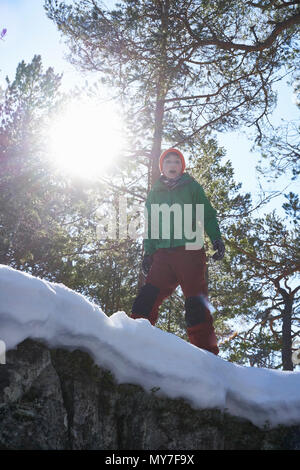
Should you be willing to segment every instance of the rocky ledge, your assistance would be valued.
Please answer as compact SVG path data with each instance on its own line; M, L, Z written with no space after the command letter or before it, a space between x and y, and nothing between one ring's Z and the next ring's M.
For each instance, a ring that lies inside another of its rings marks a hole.
M140 386L129 384L118 384L110 372L98 367L86 352L78 350L49 349L45 344L27 339L14 350L8 351L6 355L6 364L0 364L0 450L55 450L82 449L105 450L248 450L300 450L300 426L283 427L285 426L259 428L246 420L231 416L217 409L203 410L195 410L183 399L174 400L160 394L159 389L143 390Z

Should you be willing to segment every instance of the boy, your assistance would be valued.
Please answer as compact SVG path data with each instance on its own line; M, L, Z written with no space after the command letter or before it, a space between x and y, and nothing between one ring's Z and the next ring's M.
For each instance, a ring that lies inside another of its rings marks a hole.
M145 284L140 290L133 304L132 311L132 318L147 318L154 326L158 318L158 310L164 299L171 295L178 285L181 286L185 299L185 317L189 341L195 346L209 351L217 355L219 351L211 314L207 306L208 289L205 275L206 271L206 256L203 246L191 245L191 239L186 237L186 231L182 232L182 219L178 222L174 213L168 212L169 220L165 221L166 215L157 220L157 227L156 234L152 234L153 229L154 209L158 207L177 208L181 215L188 204L192 210L192 225L194 234L199 218L198 205L204 205L204 229L217 252L212 256L215 260L223 258L225 250L216 217L216 212L208 200L201 185L188 173L184 173L185 165L184 157L179 150L172 148L162 153L160 160L160 170L162 174L149 193L147 198L146 205L148 220L148 237L144 241L144 249L145 253L142 266L143 272L146 277ZM164 222L169 222L169 237L162 236L162 226Z

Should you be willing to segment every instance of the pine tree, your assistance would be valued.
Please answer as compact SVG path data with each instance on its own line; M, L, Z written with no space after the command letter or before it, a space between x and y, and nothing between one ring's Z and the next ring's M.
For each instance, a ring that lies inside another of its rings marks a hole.
M300 21L298 2L279 3L275 2L214 1L199 0L191 2L184 0L146 0L142 2L134 0L123 0L109 10L96 0L75 1L71 4L54 0L45 0L45 8L50 19L54 21L65 38L70 49L70 60L83 70L94 71L105 81L119 90L124 103L128 103L128 118L135 122L135 154L151 161L151 184L158 178L158 162L162 144L183 145L191 142L193 137L205 129L226 130L238 127L242 124L255 125L261 134L260 124L271 111L275 102L275 95L272 91L272 82L278 79L278 71L291 55L296 34L296 27Z
M257 305L248 319L250 327L246 329L240 336L242 343L251 341L254 345L258 340L260 351L265 350L261 356L267 358L272 352L281 351L281 364L284 370L293 370L292 355L292 343L300 335L298 314L299 304L299 291L300 287L297 283L297 274L300 268L299 245L299 231L296 225L289 227L274 212L262 218L246 218L242 226L236 227L232 226L229 236L229 243L235 253L235 262L242 267L245 279L251 282L255 292L260 293L262 301Z
M1 197L1 226L0 259L2 263L9 263L18 268L31 262L39 250L39 257L42 257L41 249L46 235L46 230L51 231L53 227L50 214L45 211L46 201L48 201L48 211L53 192L47 183L48 175L44 163L40 160L39 146L38 125L49 110L54 106L56 94L60 85L60 76L55 74L51 67L44 73L40 56L35 56L30 64L26 65L24 61L18 65L15 79L12 83L7 77L7 85L0 108L2 118L0 130ZM44 218L43 224L40 219ZM40 242L36 243L39 237Z
M109 213L112 203L118 199L115 188L111 181L94 183L63 174L49 161L47 132L53 116L58 113L71 97L60 94L61 76L55 74L52 68L44 71L41 56L35 56L31 63L27 64L23 61L18 65L15 78L12 82L8 79L0 107L2 119L0 129L0 201L1 207L0 230L0 262L50 280L62 283L86 295L92 300L102 305L108 315L122 308L128 312L136 286L135 271L139 262L140 245L129 239L114 240L97 238L97 226L100 222L96 211L107 203ZM122 182L126 185L125 170L121 167L119 173L115 174L115 182Z

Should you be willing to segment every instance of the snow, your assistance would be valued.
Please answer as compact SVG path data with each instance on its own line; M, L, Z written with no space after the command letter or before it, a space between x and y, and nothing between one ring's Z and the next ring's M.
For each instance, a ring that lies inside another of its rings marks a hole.
M145 319L134 320L120 310L108 318L100 307L63 285L47 281L0 264L0 340L5 343L6 351L16 348L18 344L27 338L38 340L53 348L60 347L70 350L80 349L87 352L99 366L109 369L115 376L118 383L127 383L138 384L148 391L159 388L158 395L185 399L195 409L217 408L226 411L230 414L248 419L256 425L262 427L267 423L271 428L280 424L291 425L300 424L300 372L279 371L268 369L239 366L192 345L172 334L163 331L153 326Z

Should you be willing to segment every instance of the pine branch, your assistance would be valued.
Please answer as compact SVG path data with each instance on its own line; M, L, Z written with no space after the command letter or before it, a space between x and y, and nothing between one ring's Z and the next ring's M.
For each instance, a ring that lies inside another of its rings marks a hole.
M267 49L271 48L277 38L285 31L293 26L300 24L300 14L298 13L278 23L275 23L276 25L273 30L268 37L264 40L256 43L252 45L248 45L239 43L235 43L231 41L223 41L219 39L215 36L210 39L199 39L195 33L192 29L189 23L187 16L183 17L183 22L187 29L189 33L197 43L199 47L211 46L215 46L220 49L225 50L237 50L249 52L258 52Z

